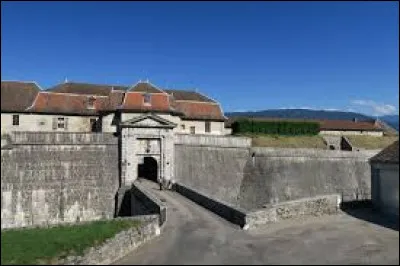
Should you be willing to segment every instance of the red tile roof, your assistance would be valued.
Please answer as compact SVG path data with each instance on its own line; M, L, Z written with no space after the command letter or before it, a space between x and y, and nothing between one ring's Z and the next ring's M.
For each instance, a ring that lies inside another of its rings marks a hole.
M43 113L66 114L96 115L98 110L102 109L108 105L108 97L91 96L83 95L72 94L44 92L40 92L34 102L31 108L27 110L31 112ZM94 98L94 108L89 108L88 104L90 100L90 98Z
M31 105L37 94L39 93L40 89L36 83L32 82L8 81L1 81L1 112L22 112Z
M172 96L175 100L195 101L202 102L207 102L216 103L215 101L195 91L177 90L173 90L167 89L169 90L163 90Z
M297 122L301 121L310 122L318 122L320 125L320 130L341 131L362 131L360 130L369 131L383 131L383 128L379 124L372 121L361 121L339 120L327 120L305 119L301 119L279 118L272 118L256 117L251 119L255 121L292 121ZM230 117L226 123L226 126L229 127L231 126L233 122L241 117ZM246 118L249 119L251 118Z
M353 131L351 130L358 131L362 130L371 131L382 131L383 129L377 124L373 122L367 121L360 121L338 120L317 120L320 124L320 129L323 130L334 130Z
M138 92L155 93L165 93L164 91L158 88L152 84L148 82L139 82L130 88L129 89L130 92Z
M122 110L139 111L160 111L169 112L174 110L170 107L169 99L169 94L154 93L150 93L151 98L150 99L150 104L144 104L144 93L138 92L127 92L124 99L123 103L120 109Z
M80 94L89 95L93 95L106 96L112 92L110 91L117 90L124 91L128 88L125 86L115 85L117 86L109 85L93 84L85 83L68 82L60 84L48 89L47 91L52 92L67 93Z
M184 119L215 120L223 121L225 118L219 104L206 96L199 93L191 91L169 90L165 91L147 82L140 82L133 86L127 92L124 86L116 86L69 82L58 85L45 91L38 92L41 90L33 83L16 82L12 83L2 82L2 92L1 96L2 106L2 111L7 110L15 111L28 109L29 112L71 114L94 115L104 111L110 112L118 110L124 111L145 112L151 111L164 112L173 112L180 115ZM90 96L96 99L94 109L88 109L88 103ZM151 104L145 104L144 100L144 94L151 94Z
M224 121L225 118L219 105L214 103L204 102L178 101L174 103L175 110L182 112L184 115L183 119L189 119L210 120L217 120Z

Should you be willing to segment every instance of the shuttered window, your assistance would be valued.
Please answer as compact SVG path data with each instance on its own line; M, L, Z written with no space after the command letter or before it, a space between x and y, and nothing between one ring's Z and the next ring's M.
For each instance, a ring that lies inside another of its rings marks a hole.
M63 117L59 117L57 120L57 128L60 129L64 129L65 127L65 119Z
M209 133L210 131L211 133L211 122L209 121L205 121L205 132Z
M17 126L19 125L19 115L13 115L12 118L12 125Z

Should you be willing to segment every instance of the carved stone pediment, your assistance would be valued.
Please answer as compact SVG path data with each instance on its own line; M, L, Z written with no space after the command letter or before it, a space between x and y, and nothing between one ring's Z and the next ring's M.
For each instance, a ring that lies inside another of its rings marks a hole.
M120 124L121 127L127 127L148 128L173 128L177 126L178 125L174 123L155 114L149 113L151 114L146 114L141 116L130 119L121 123Z

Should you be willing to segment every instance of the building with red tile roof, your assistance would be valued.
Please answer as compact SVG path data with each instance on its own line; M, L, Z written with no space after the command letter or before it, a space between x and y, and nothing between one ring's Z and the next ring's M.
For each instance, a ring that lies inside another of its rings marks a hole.
M76 130L91 131L95 127L91 125L96 118L97 124L96 130L109 131L116 131L118 123L122 122L122 117L128 118L145 113L156 113L180 125L174 130L182 133L225 134L224 121L226 120L219 103L200 93L194 91L174 90L164 90L148 82L139 82L131 86L95 84L76 82L67 82L59 84L43 91L35 82L2 81L1 90L1 97L2 103L1 107L2 117L2 132L24 130L28 129L42 131L51 129L43 125L52 123L54 129L54 119L73 117L76 121L80 116L82 121L92 120L84 128L77 126L64 130ZM29 127L21 125L19 121L29 116ZM38 120L36 124L33 120ZM77 120L76 124L81 123Z

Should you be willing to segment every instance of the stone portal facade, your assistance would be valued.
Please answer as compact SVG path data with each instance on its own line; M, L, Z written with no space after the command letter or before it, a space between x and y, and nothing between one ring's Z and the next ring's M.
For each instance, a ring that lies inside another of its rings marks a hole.
M141 177L139 169L144 162L146 158L150 157L154 159L157 163L156 169L157 173L157 181L166 184L170 182L174 184L174 139L173 130L177 125L155 114L150 113L120 123L121 141L121 187L129 187L137 178ZM150 167L156 167L154 165Z

